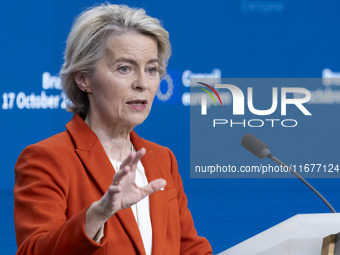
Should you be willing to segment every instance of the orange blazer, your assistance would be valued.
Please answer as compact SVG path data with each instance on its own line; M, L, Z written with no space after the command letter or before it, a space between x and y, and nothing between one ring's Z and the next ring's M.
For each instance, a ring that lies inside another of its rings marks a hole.
M72 119L66 126L67 130L61 133L26 148L19 157L15 169L14 206L14 215L16 235L18 248L17 254L24 255L108 255L121 254L128 255L145 253L140 233L131 208L119 211L106 222L104 229L104 236L100 244L87 237L85 230L85 214L88 207L105 193L112 181L115 171L102 146L96 135L78 115L74 115ZM211 246L206 239L198 236L194 226L191 214L187 206L187 200L184 192L175 157L169 149L138 137L136 133L131 132L131 141L136 149L146 148L146 154L142 159L148 181L163 177L167 182L166 188L149 196L153 238L152 254L156 255L195 254L212 254Z

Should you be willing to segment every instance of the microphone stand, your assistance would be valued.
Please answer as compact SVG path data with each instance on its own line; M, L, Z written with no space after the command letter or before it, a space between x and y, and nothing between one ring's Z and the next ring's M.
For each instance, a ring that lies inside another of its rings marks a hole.
M269 153L267 157L271 159L275 162L279 164L284 167L288 168L291 173L292 173L298 178L309 188L322 200L333 213L336 213L335 209L331 206L331 205L316 189L310 184L298 173L292 169L284 163L277 158L271 154Z

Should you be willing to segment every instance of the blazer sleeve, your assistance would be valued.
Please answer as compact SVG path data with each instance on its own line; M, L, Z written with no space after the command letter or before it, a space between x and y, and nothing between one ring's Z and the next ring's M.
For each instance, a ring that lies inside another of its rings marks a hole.
M210 244L207 239L199 236L198 235L194 226L192 216L188 208L186 195L185 195L181 178L178 171L178 167L177 162L174 155L171 150L169 150L171 161L172 176L177 190L177 197L179 209L180 218L181 234L181 240L180 255L203 255L212 254L212 249Z
M67 174L67 165L61 155L48 146L36 144L26 148L19 157L15 169L14 206L14 214L15 228L18 248L17 255L60 255L91 254L104 245L105 239L101 245L87 237L85 230L85 218L86 208L85 208L70 218L66 218L67 212L68 178Z

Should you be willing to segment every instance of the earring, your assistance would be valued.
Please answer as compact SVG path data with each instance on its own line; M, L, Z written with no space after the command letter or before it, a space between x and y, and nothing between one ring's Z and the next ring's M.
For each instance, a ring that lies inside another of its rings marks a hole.
M87 89L85 89L84 92L87 92Z

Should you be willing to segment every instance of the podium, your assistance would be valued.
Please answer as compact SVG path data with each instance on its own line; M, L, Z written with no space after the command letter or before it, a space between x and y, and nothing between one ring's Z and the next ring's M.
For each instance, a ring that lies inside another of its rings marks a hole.
M218 255L321 255L322 246L323 242L323 238L331 234L335 234L340 232L340 213L325 213L323 214L298 214L242 242L222 252Z

